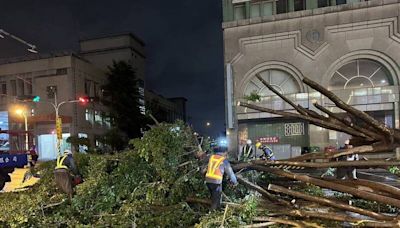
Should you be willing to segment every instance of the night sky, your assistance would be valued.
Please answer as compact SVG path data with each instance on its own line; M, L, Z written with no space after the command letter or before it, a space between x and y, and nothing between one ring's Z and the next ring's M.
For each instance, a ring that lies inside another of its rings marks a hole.
M187 0L177 1L155 0L94 0L11 0L2 2L0 9L0 28L20 37L36 45L41 53L46 53L59 50L78 50L78 39L88 37L125 32L132 32L141 38L146 44L147 63L146 68L146 87L166 97L173 97L182 96L188 99L187 109L190 123L192 123L197 131L214 136L224 130L223 46L221 24L222 22L221 0ZM0 58L27 55L26 47L9 39L0 39ZM213 126L206 128L206 121L210 121Z

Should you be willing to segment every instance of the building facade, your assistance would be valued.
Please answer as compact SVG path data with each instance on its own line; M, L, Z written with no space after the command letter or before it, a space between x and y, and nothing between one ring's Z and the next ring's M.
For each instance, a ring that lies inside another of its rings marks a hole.
M150 90L146 90L145 95L146 107L155 118L160 122L165 122L172 123L178 120L187 121L186 114L186 105L187 99L183 97L166 98Z
M107 83L107 66L113 62L123 60L134 65L138 73L138 77L141 81L142 89L144 96L144 50L137 51L137 45L144 47L143 41L135 40L133 34L120 34L106 37L95 38L81 41L81 53L64 52L53 54L39 54L32 57L12 58L6 59L0 62L0 129L13 131L24 130L24 117L15 113L16 109L24 109L27 117L27 123L30 133L29 142L37 146L39 158L45 160L56 158L55 109L50 103L55 103L55 97L53 91L56 91L57 102L73 101L86 96L93 98L91 102L84 104L77 102L60 105L59 114L62 120L63 141L61 149L72 148L65 140L71 136L89 138L92 146L101 146L101 137L111 126L107 108L100 102L103 95L102 87ZM17 141L24 140L24 137L17 137L11 134L0 134L0 142L8 142L11 150L24 150ZM31 96L40 96L40 102L21 102L22 98ZM142 102L144 107L144 100L142 96Z
M287 158L299 155L304 147L322 148L329 146L339 147L350 136L318 127L296 119L289 119L236 106L237 101L250 102L245 98L254 95L260 95L261 99L255 104L273 109L291 111L291 107L276 96L257 79L258 74L275 88L297 104L318 112L311 103L316 102L334 112L341 112L331 101L302 83L302 78L307 77L313 80L332 91L350 105L368 113L391 127L399 128L399 100L400 52L399 15L400 5L397 1L385 0L360 1L348 0L284 0L272 1L238 0L223 0L224 18L223 26L224 40L227 131L231 150L236 151L239 145L248 138L254 141L259 140L273 147L278 158Z

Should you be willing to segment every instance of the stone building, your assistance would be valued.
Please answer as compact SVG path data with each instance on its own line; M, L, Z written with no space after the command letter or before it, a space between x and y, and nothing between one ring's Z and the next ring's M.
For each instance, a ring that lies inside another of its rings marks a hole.
M239 144L248 138L261 141L272 146L278 158L286 158L298 155L304 147L318 147L322 149L327 146L340 146L349 136L321 128L296 119L288 119L236 106L237 101L246 101L245 96L259 94L262 100L255 102L259 105L273 109L291 111L291 107L276 96L255 77L257 73L279 91L296 103L317 112L311 103L316 102L335 112L341 112L326 98L301 83L302 77L308 77L332 91L349 104L368 113L391 127L399 128L399 101L400 51L399 16L400 5L397 1L383 0L360 1L356 0L289 0L267 1L243 0L223 0L223 26L224 42L227 131L231 151L236 151Z
M100 146L100 138L111 126L107 108L97 99L103 96L102 87L107 81L106 71L108 65L111 65L113 60L123 60L133 65L137 71L141 86L140 90L142 95L141 101L144 109L144 68L145 62L144 43L131 34L119 34L97 38L87 39L80 41L81 49L79 53L67 52L48 54L40 54L24 57L3 59L0 63L0 129L5 130L24 130L24 119L15 113L16 106L26 110L28 128L31 133L30 142L37 146L40 159L52 159L56 158L55 117L55 108L49 103L54 101L54 96L50 91L55 89L58 102L77 100L79 97L88 96L94 98L93 102L83 105L79 103L66 103L59 107L59 114L62 118L63 140L62 149L71 147L65 140L70 136L88 137L93 145ZM24 140L24 136L13 139L13 135L0 134L0 142L9 141L7 145L13 150L23 150L15 140ZM20 102L21 98L29 96L40 96L40 102Z

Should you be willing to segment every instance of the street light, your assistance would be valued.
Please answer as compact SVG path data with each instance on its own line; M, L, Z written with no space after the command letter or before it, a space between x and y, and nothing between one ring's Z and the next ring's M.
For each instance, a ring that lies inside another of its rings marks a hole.
M206 124L207 127L211 126L211 124L212 123L208 122Z
M55 110L55 121L56 125L57 141L56 140L57 145L58 155L61 156L61 150L62 130L62 121L60 117L59 116L59 108L63 105L69 103L80 103L85 104L90 101L88 97L80 97L76 100L69 100L58 103L57 96L57 92L56 87L53 87L51 92L54 94L54 103L50 102L45 102L51 104Z
M18 109L14 112L16 112L16 114L23 116L24 120L25 134L25 150L28 151L29 149L29 145L28 130L27 115L26 110L22 109Z

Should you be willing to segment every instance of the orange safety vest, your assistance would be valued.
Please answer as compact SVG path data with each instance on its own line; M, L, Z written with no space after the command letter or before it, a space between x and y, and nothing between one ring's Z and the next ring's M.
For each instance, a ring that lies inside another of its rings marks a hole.
M221 180L223 179L223 175L221 172L220 167L223 162L225 159L225 157L218 155L212 155L210 158L208 165L207 174L206 172L206 177L209 178L217 180Z

